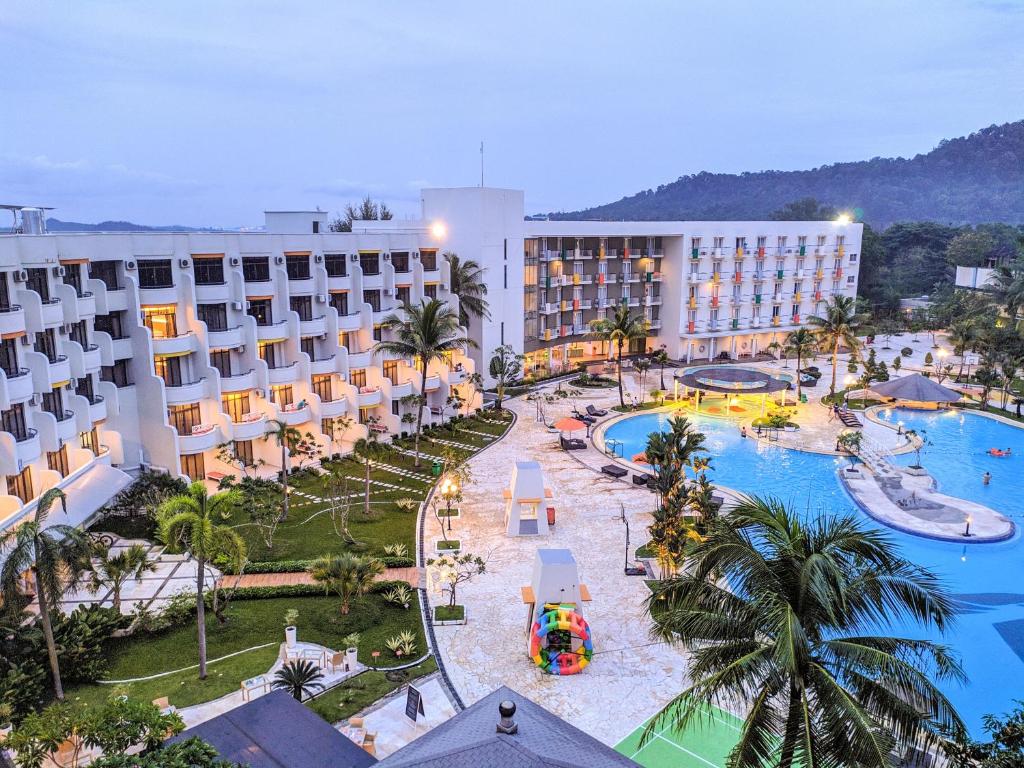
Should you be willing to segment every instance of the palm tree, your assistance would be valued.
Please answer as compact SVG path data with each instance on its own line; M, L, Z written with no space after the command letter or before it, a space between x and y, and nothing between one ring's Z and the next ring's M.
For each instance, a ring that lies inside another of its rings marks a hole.
M210 496L203 482L198 481L191 484L186 492L164 501L158 509L159 537L169 546L181 546L196 562L196 588L199 659L199 679L205 679L207 675L207 657L204 597L206 566L214 560L226 559L237 573L241 571L246 558L246 544L232 527L216 522L229 518L233 507L242 501L242 494L236 488Z
M272 419L267 421L268 429L263 440L274 440L281 449L281 455L283 502L281 520L286 520L289 512L288 457L292 448L303 439L300 431L280 420Z
M965 317L955 321L950 324L947 334L948 341L952 345L954 354L960 356L960 364L957 377L958 381L962 378L967 349L974 345L977 341L977 328L976 319L971 317Z
M650 356L651 361L659 366L660 380L660 389L664 392L666 389L664 374L665 368L670 359L667 350L666 345L662 344L659 349L655 350Z
M149 559L146 548L139 544L135 544L112 555L110 547L99 547L92 553L94 558L89 576L90 588L94 593L105 587L111 590L112 605L115 610L120 611L121 605L121 593L124 586L130 580L140 581L144 573L156 571L156 563Z
M365 470L364 487L365 506L364 513L370 515L371 469L372 462L381 460L391 449L390 445L379 440L379 434L376 430L370 429L366 436L356 441L353 446L353 452L363 458ZM369 417L369 426L373 426L378 420L374 417Z
M478 318L489 318L489 307L486 298L487 286L483 279L484 270L478 262L471 259L463 261L456 253L447 252L442 255L449 266L449 292L459 298L459 326L468 329L471 315Z
M304 696L312 696L326 687L322 682L324 675L316 665L307 660L294 660L285 663L276 673L270 686L275 689L284 689L290 692L297 701L301 701Z
M350 612L350 600L365 593L377 575L383 572L384 567L380 560L373 558L364 558L348 553L334 555L324 555L316 559L310 564L309 571L314 581L324 584L326 592L334 592L342 599L341 614L346 615Z
M657 634L691 651L690 685L657 715L645 735L667 718L680 728L701 715L712 702L744 700L750 707L727 765L734 768L848 765L879 767L891 765L890 753L895 746L933 743L940 732L963 733L963 722L930 678L965 680L958 663L943 644L891 635L886 628L911 618L923 627L946 631L955 615L955 603L935 575L900 556L887 534L866 528L852 516L827 516L803 521L777 500L748 497L712 525L706 539L691 550L688 571L658 584L648 603Z
M634 361L634 371L638 374L640 390L640 401L642 405L645 401L645 390L646 376L651 367L650 359L639 358Z
M59 701L64 698L58 659L51 621L51 612L59 610L59 602L65 591L76 583L83 571L88 568L91 549L86 533L72 526L60 524L45 525L54 501L60 500L61 508L66 512L66 496L60 489L50 488L37 499L34 518L0 534L0 553L7 553L0 573L0 586L4 605L12 616L20 612L22 597L19 587L26 572L30 574L34 591L38 602L40 619L46 644L55 696Z
M832 373L830 389L830 397L835 395L839 347L844 343L854 354L859 347L857 332L864 322L864 315L858 314L855 298L843 295L834 297L826 307L824 316L811 315L808 319L808 323L812 328L814 334L823 345L827 344L831 350L832 366Z
M990 279L989 283L998 302L1017 325L1018 315L1024 307L1024 261L1018 260L1012 263L996 266Z
M393 313L382 320L381 327L394 333L395 339L377 342L373 349L374 353L387 353L400 356L418 362L421 374L421 393L425 396L428 367L432 361L444 359L446 355L458 350L464 351L471 346L476 346L474 341L460 334L458 314L447 304L434 298L416 305L405 305L403 317ZM415 453L414 466L420 467L420 453L419 446L425 397L418 407L414 445Z
M800 371L804 357L810 354L816 349L817 341L814 334L809 330L805 328L800 328L791 332L786 336L785 345L787 351L795 354L797 361L797 396L799 400L802 393Z
M509 384L517 379L522 371L523 355L517 355L511 345L501 345L494 350L493 355L489 363L489 373L496 383L496 392L495 409L501 411L504 398L505 389Z
M622 304L615 309L612 318L603 318L591 321L591 337L615 346L616 350L617 372L618 389L620 398L620 407L625 407L622 378L622 356L623 348L630 340L646 338L647 333L646 324L642 317L630 315L628 305Z

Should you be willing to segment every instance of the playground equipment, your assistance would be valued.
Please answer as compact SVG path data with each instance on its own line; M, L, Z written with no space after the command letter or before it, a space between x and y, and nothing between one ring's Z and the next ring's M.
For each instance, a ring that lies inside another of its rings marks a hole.
M535 664L547 673L555 675L567 675L579 673L590 663L593 655L593 640L590 627L582 616L582 604L591 599L585 584L579 584L576 562L568 549L539 549L536 553L531 584L522 588L523 601L529 606L528 626L528 653Z

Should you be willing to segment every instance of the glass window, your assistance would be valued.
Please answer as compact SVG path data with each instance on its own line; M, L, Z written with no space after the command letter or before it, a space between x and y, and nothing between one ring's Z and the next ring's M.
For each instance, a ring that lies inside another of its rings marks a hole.
M56 349L56 341L53 328L35 334L34 345L34 350L45 355L50 363L58 362L58 357Z
M118 360L111 366L103 366L101 369L101 380L113 383L118 387L125 387L133 384L130 374L128 364L128 360Z
M222 331L227 330L227 322L226 305L222 303L220 304L197 304L197 310L198 318L206 324L208 331Z
M46 268L31 268L26 270L28 275L28 279L26 285L27 288L38 293L44 302L49 302L50 298L49 283Z
M119 280L117 266L117 262L111 261L95 261L89 263L89 274L90 278L99 280L103 282L107 290L120 290L121 286Z
M68 264L64 266L65 273L63 279L64 284L68 285L73 287L77 296L82 298L83 292L81 273L81 264Z
M329 374L324 374L320 375L313 375L311 380L312 382L312 390L322 401L329 402L333 400L332 376Z
M42 410L54 416L58 421L62 421L73 414L65 410L63 399L63 387L58 387L50 392L42 394Z
M315 351L315 341L314 337L300 337L300 351L309 356L310 360L316 360Z
M435 249L430 251L421 251L420 255L420 259L423 269L429 271L437 270L437 253Z
M336 310L339 316L345 316L349 314L348 301L348 292L332 292L330 295L330 306Z
M378 275L380 272L379 264L380 258L378 253L359 253L359 259L361 268L364 275Z
M25 467L22 472L16 475L7 475L7 483L8 493L21 499L23 503L28 504L34 496L31 475L31 467Z
M391 259L394 270L399 273L406 273L410 271L409 252L392 252Z
M379 290L363 290L363 300L370 305L372 310L376 312L380 312L380 300L381 296Z
M47 462L49 469L58 472L62 477L66 477L69 473L69 467L66 446L62 446L58 451L51 452L47 452Z
M11 308L9 288L8 273L4 272L0 272L0 311L10 311Z
M164 338L173 338L178 335L176 321L176 307L171 305L142 306L143 324L151 330L153 338L159 339Z
M428 299L437 299L437 284L424 284L424 297Z
M154 361L154 366L155 374L162 379L167 386L182 386L183 382L180 357L157 357Z
M211 350L210 355L211 366L215 368L223 378L228 378L232 376L232 371L230 350Z
M259 342L258 347L259 357L272 369L278 367L278 360L279 356L276 343Z
M193 267L194 277L197 285L219 285L225 283L223 256L218 256L214 258L201 258L193 257Z
M276 385L271 387L272 401L282 408L293 403L293 387L290 385Z
M290 280L310 279L310 265L308 253L304 255L290 255L286 256L286 269L287 275Z
M409 304L410 300L410 286L397 286L395 295L397 303L404 305Z
M177 433L181 436L188 436L192 434L192 428L201 425L201 413L199 403L193 403L181 405L171 405L168 409L168 418L170 425L176 429Z
M312 319L312 296L293 296L289 298L290 309L298 314L301 321L308 321Z
M181 465L182 473L189 477L193 482L205 479L205 468L204 455L201 453L190 455L181 455Z
M12 434L17 441L22 441L28 439L30 432L26 425L24 405L21 403L11 404L9 409L3 411L0 415L0 421L3 431Z
M123 330L123 319L124 311L117 311L106 315L96 315L94 322L94 327L96 331L100 331L108 333L112 339L120 339L125 337Z
M265 282L270 280L269 261L267 257L243 257L242 262L244 280L248 282Z
M254 457L253 440L234 441L234 450L235 456L244 466L253 466L255 463Z
M222 410L236 423L242 422L245 416L250 413L250 399L248 393L230 393L222 396Z
M273 324L272 303L272 299L253 299L249 301L248 314L256 319L257 325L266 326Z
M350 372L350 383L357 388L366 386L367 380L366 369L355 369Z
M18 340L14 338L0 340L0 368L2 368L8 378L12 378L20 374L17 351Z
M324 258L325 266L328 276L333 277L343 277L347 276L347 259L345 254L337 253L333 254L325 254Z
M92 403L97 402L94 393L93 375L87 374L77 379L75 390L76 394L84 397Z
M80 446L85 449L90 450L94 455L98 455L100 445L98 439L98 434L95 427L88 431L79 433Z
M141 288L164 288L173 286L173 282L171 260L155 260L145 259L138 262L139 279Z
M383 375L390 380L393 385L398 384L398 369L399 361L395 360L387 360L383 362Z

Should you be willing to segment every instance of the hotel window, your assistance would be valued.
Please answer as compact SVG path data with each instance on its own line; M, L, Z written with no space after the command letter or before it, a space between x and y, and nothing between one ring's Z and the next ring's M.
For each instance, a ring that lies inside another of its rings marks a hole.
M261 359L267 364L268 368L273 369L279 367L279 360L283 364L283 355L280 355L277 348L277 342L258 342L258 353Z
M23 503L28 504L34 496L31 475L31 467L25 467L22 472L16 475L7 475L7 483L8 493L21 499Z
M245 466L253 466L255 463L254 457L253 440L243 440L241 441L234 441L234 453L237 460Z
M62 446L58 451L47 452L47 462L49 469L58 472L62 477L66 477L69 473L69 467L66 446Z
M772 318L776 318L781 316L781 305L774 305L772 308Z
M126 337L123 331L123 321L124 311L118 311L105 315L96 315L94 322L94 330L101 331L109 334L112 339L121 339Z
M402 305L406 305L410 303L411 294L410 291L410 286L397 286L396 288L395 297L397 302Z
M777 244L780 249L785 248L787 241L787 236L777 236Z
M289 300L290 309L298 314L301 321L308 321L312 320L312 296L292 296Z
M311 361L316 359L315 350L315 341L314 337L300 337L300 351L306 354Z
M168 407L168 418L170 425L176 429L179 436L188 436L192 434L192 428L201 425L201 414L199 402L181 405L172 405Z
M349 379L351 384L356 387L359 388L366 386L367 382L367 375L365 369L353 369L350 373Z
M381 295L379 290L363 290L363 301L371 306L371 309L376 312L380 312L380 297Z
M838 246L843 246L845 243L845 236L843 235L837 235L836 240L837 247Z
M395 360L385 360L383 363L383 375L390 380L393 385L398 385L398 373L399 361Z
M359 260L360 266L364 276L376 275L380 274L380 257L378 253L359 253Z
M171 260L138 260L139 288L167 288L173 286L172 265Z
M247 313L256 319L257 326L268 326L273 324L272 299L268 298L254 299L249 299L249 307Z
M28 277L26 284L27 288L34 291L39 294L45 304L50 301L49 283L46 268L31 268L26 270Z
M0 311L5 312L11 311L10 295L9 291L8 272L0 272Z
M801 247L805 247L806 245L807 237L803 235L799 236L798 237L798 246Z
M397 400L392 400L391 408L393 416L400 416L400 402Z
M99 455L99 449L100 445L98 439L98 434L95 427L91 430L79 433L80 446L84 449L89 450L95 455Z
M324 254L324 262L327 273L329 277L343 277L347 276L347 259L345 254L342 253Z
M766 247L767 240L767 236L757 236L757 247L759 248Z
M133 382L130 376L129 370L128 359L117 360L112 366L102 366L100 376L101 380L113 383L118 387L124 387L131 386Z
M34 346L35 351L45 355L50 363L54 363L58 361L58 357L56 349L56 341L53 328L35 333Z
M204 322L207 326L208 331L223 331L227 330L227 317L225 304L198 304L197 309L198 319Z
M166 386L178 387L184 384L181 368L181 357L156 357L154 361L154 366L155 374L163 380Z
M854 275L849 275L847 278L847 283L848 285L852 285L855 283L856 279Z
M826 235L817 235L817 246L821 247L826 245L827 239Z
M327 402L333 401L332 376L329 374L313 375L311 379L312 390L322 401Z
M746 249L746 237L735 237L735 247L738 249L742 248Z
M271 400L281 408L293 404L293 389L292 385L276 385L271 387Z
M308 254L290 255L286 256L286 271L289 280L302 280L310 278L310 263Z
M437 254L436 250L431 250L427 251L421 251L420 259L423 269L427 271L434 271L438 269L437 262Z
M217 256L215 257L193 257L193 265L194 277L197 285L220 285L225 283L223 256Z
M3 431L7 432L13 435L16 441L20 442L29 438L35 432L29 430L26 424L24 405L21 403L14 403L8 410L4 410L0 416L0 421Z
M42 395L42 410L55 417L56 421L63 421L73 415L73 413L65 409L64 404L63 387L59 387Z
M437 299L437 284L425 284L423 289L424 297L427 299Z
M83 295L83 291L81 275L81 264L76 263L72 264L64 264L65 273L63 277L63 283L74 288L77 297L81 298Z
M154 339L174 338L178 335L176 323L176 309L174 305L160 305L156 306L142 306L143 324L151 330Z
M233 375L232 371L230 350L224 349L220 350L210 350L210 365L217 370L222 378L229 378Z
M353 338L349 332L341 331L338 335L338 341L339 347L343 347L350 352L355 352L356 350L351 346Z
M332 292L329 296L329 303L337 312L339 316L345 316L349 314L348 303L348 292Z
M698 249L701 247L702 239L701 237L691 237L691 249Z
M190 455L181 455L181 467L182 473L189 477L193 481L199 481L204 479L205 475L205 470L204 455L201 453Z
M849 254L849 262L852 263L856 263L857 261L857 255L856 253L853 253Z
M69 339L79 344L85 349L89 349L90 345L87 336L87 325L85 320L81 320L70 325L69 335Z
M375 342L378 342L382 341L382 326L379 324L374 324L372 331L372 337Z
M230 417L232 422L239 423L243 421L245 416L250 413L250 399L248 393L231 393L222 395L222 410Z
M0 366L8 378L12 378L20 375L20 369L18 361L17 348L17 339L13 338L8 338L0 341Z
M111 261L100 261L89 263L89 274L90 278L99 280L103 282L107 290L120 290L120 282L118 277L117 262Z
M724 236L718 236L713 238L713 247L716 249L720 249L724 247Z
M410 270L409 252L392 252L391 257L391 262L396 273L408 273Z
M267 257L243 257L242 262L244 280L248 282L266 282L270 280L269 261Z

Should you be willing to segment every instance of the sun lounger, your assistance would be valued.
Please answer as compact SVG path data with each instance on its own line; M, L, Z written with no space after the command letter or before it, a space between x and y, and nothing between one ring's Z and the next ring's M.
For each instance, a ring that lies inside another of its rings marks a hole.
M601 470L602 473L617 479L620 479L628 475L628 471L624 468L614 464L610 464L602 467Z
M586 412L591 416L596 417L602 417L607 415L609 411L602 409L598 409L592 404L588 404L586 408Z
M634 473L632 476L632 481L634 485L643 486L647 486L652 478L651 476L645 473Z
M586 424L591 425L595 423L596 419L592 416L582 413L575 409L571 412L573 413L573 417Z
M587 446L584 440L576 438L565 438L564 436L560 438L560 445L565 450L585 450Z

